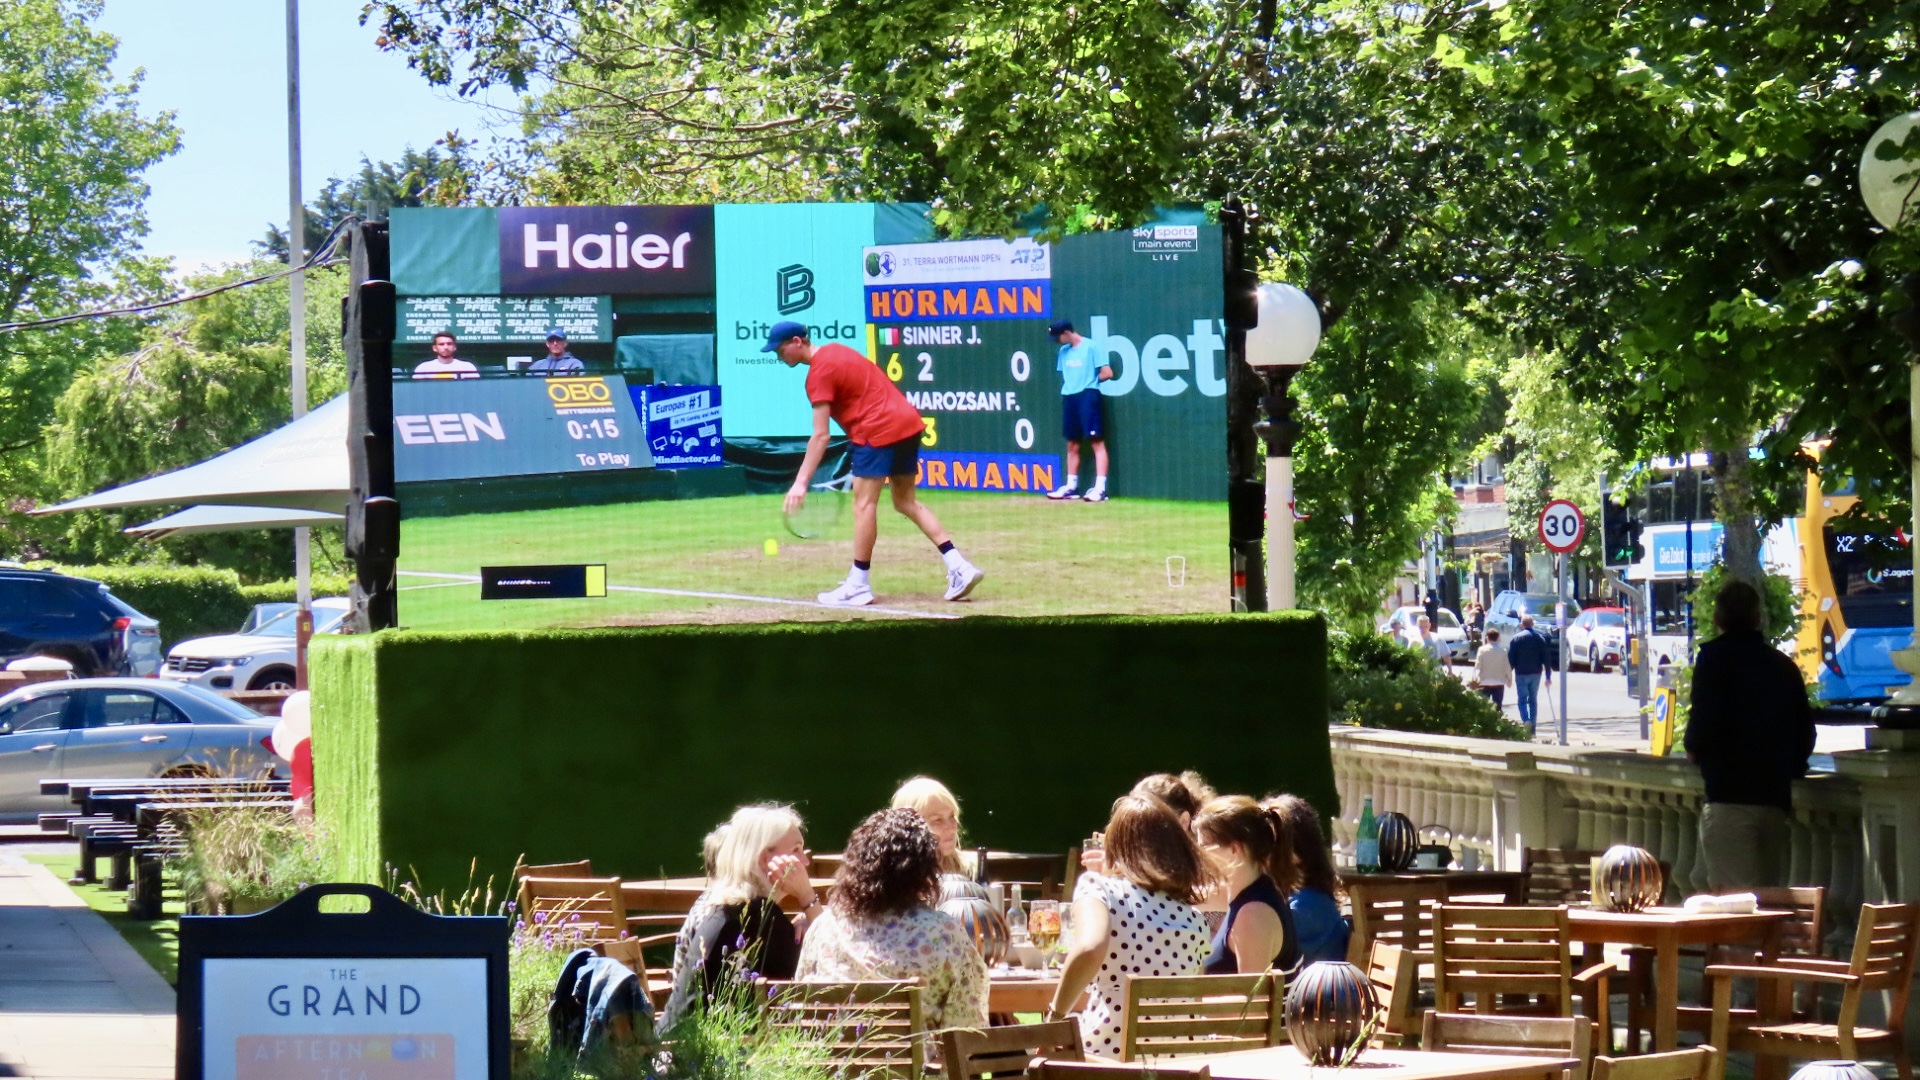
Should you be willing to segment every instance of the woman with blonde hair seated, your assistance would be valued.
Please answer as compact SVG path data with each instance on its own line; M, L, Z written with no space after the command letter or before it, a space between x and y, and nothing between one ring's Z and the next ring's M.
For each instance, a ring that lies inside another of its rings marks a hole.
M957 800L948 788L938 780L925 776L916 776L901 784L890 801L890 807L912 809L918 813L938 842L941 873L972 876L975 869L960 850L960 812Z
M722 993L732 979L746 977L791 978L797 965L801 940L822 907L810 880L801 820L791 808L771 803L738 808L722 830L716 830L712 874L702 901L691 910L676 942L672 993L661 1020L663 1030L670 1028L691 1009ZM782 899L792 899L804 908L798 916L790 916L780 908Z
M802 944L796 978L816 981L921 980L924 1015L929 1029L985 1027L989 976L979 951L956 920L936 909L940 877L937 840L917 812L906 808L889 808L872 814L850 837L828 906Z
M1122 1053L1127 976L1180 976L1200 974L1209 944L1206 923L1194 906L1209 874L1193 838L1166 803L1149 795L1129 794L1116 801L1105 831L1105 872L1084 874L1076 880L1073 904L1074 932L1047 1020L1062 1019L1084 991L1089 990L1088 1004L1078 1018L1086 1052L1117 1059Z

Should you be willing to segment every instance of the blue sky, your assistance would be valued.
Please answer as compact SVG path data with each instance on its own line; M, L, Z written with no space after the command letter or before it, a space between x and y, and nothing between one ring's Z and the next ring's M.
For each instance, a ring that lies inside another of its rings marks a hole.
M172 109L182 133L181 151L149 170L147 253L173 256L180 271L245 258L270 221L284 228L288 210L285 73L285 4L276 0L108 0L98 25L121 40L115 76L146 69L138 100L145 116ZM363 154L375 161L396 159L407 146L425 150L451 129L482 140L499 114L430 86L399 57L375 47L375 30L357 24L363 0L300 0L303 190L309 203L328 177L356 172Z

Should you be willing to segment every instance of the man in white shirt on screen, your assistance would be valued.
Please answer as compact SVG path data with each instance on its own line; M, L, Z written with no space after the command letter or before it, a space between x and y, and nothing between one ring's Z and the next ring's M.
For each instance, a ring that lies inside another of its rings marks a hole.
M476 367L472 363L456 358L457 340L451 332L442 331L434 335L432 342L433 358L418 365L411 376L415 380L478 379L479 375Z

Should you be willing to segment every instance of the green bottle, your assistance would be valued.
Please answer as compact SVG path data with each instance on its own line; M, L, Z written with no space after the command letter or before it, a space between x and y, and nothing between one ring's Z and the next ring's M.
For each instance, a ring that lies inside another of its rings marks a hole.
M1377 873L1379 869L1379 831L1374 809L1372 796L1368 795L1365 799L1358 825L1355 859L1357 871L1364 874Z

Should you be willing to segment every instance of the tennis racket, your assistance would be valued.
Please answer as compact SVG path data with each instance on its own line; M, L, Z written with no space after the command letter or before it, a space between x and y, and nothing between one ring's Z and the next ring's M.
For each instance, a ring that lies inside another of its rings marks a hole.
M803 506L793 513L783 512L783 522L789 534L802 539L814 539L836 533L847 519L850 499L851 475L842 478L813 485Z

